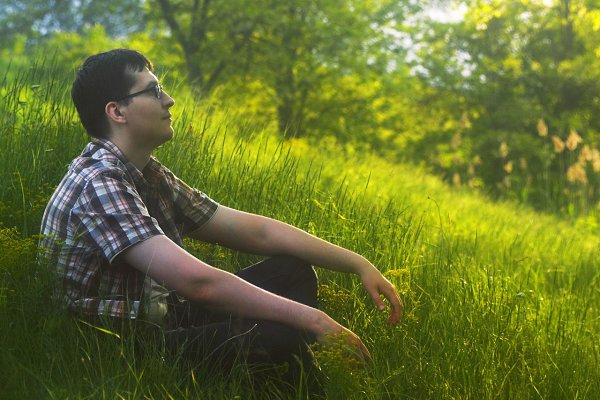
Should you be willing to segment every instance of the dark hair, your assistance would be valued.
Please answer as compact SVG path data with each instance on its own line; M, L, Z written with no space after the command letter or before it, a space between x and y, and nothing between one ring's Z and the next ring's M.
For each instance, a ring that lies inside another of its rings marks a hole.
M126 49L115 49L88 57L78 71L71 90L71 96L83 125L89 135L93 137L105 137L109 127L107 118L104 111L106 103L127 95L135 83L134 72L139 72L146 68L152 72L153 66L150 60L138 51Z

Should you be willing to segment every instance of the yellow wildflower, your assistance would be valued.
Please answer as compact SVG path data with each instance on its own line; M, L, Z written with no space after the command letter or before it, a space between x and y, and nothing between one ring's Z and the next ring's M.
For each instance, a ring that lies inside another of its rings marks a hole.
M592 153L591 157L592 165L594 172L600 172L600 151L596 150L598 149L593 149L591 153Z
M460 147L462 140L460 132L458 132L454 134L451 140L451 148L455 150Z
M468 187L472 189L479 188L483 187L483 183L481 179L479 178L471 178L467 183Z
M396 277L404 279L408 277L409 279L410 275L410 271L406 268L400 268L398 269L394 269L388 270L383 273L386 278L396 278Z
M592 161L592 153L591 149L589 145L585 145L582 149L580 153L578 158L578 162L582 163L582 164L588 161Z
M569 182L587 184L587 177L586 172L584 168L579 162L570 166L567 171L567 179Z
M481 165L482 164L482 160L480 156L478 155L476 155L473 159L473 164L477 166L477 165Z
M504 142L502 142L499 149L500 154L502 158L506 158L507 157L509 153L509 149L507 144Z
M519 160L519 165L522 170L527 170L528 166L528 164L526 158L522 157Z
M564 151L565 145L565 144L560 137L553 135L552 137L552 141L554 145L554 148L555 152L560 153Z
M459 187L457 186L461 186L461 177L459 173L454 173L452 180L453 185Z
M506 173L509 174L512 172L513 168L513 161L508 161L504 166L503 168Z
M548 128L544 120L543 119L539 119L537 125L538 136L545 137L548 135Z
M569 150L573 151L577 148L578 144L583 142L583 140L579 134L574 130L571 130L568 137L566 142L566 146Z

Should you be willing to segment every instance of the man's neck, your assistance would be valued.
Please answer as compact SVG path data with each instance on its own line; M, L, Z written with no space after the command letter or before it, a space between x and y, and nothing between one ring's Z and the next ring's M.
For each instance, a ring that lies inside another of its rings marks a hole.
M108 139L119 148L130 162L141 172L145 167L148 163L152 154L153 149L149 149L132 144L125 140L121 139L123 136L119 137L112 137Z

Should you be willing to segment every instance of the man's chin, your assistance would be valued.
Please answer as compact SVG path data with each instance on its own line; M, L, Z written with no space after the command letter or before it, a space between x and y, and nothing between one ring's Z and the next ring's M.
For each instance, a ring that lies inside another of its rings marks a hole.
M157 143L155 144L155 148L157 148L170 141L174 137L174 133L173 130L170 130L170 131L164 134L160 139L160 141L157 137Z

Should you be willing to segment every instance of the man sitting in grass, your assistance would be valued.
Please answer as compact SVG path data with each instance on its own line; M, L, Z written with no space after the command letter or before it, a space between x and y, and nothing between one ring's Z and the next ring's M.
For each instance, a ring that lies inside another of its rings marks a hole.
M400 320L403 305L392 284L365 258L279 221L233 209L217 203L200 191L187 185L151 155L154 150L173 137L170 108L176 103L163 89L153 71L153 64L138 51L118 49L90 56L79 70L72 86L72 98L84 127L92 140L71 165L49 202L43 218L41 247L61 277L64 300L68 309L83 318L95 323L110 321L115 327L125 322L135 325L145 321L161 327L167 345L195 360L207 360L216 355L220 362L241 358L249 362L284 363L307 358L307 344L326 341L339 333L359 358L368 360L371 356L359 337L316 308L317 280L312 265L357 274L378 308L386 309L381 294L390 302L391 310L388 321L394 325ZM183 236L271 258L233 274L213 267L191 255L182 246Z

